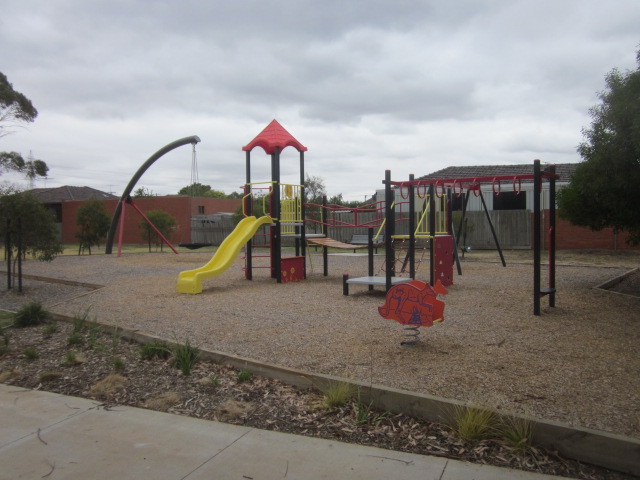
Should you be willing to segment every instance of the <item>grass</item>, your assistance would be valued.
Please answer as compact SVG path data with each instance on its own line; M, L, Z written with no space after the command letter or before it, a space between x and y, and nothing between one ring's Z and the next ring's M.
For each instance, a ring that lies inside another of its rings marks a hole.
M200 352L198 348L191 345L188 339L187 339L184 344L179 344L175 346L173 350L174 364L176 368L180 369L183 375L189 375L192 369L198 361L200 356Z
M124 361L121 357L116 357L114 358L113 359L113 366L116 371L124 371L126 367L126 365Z
M378 413L373 406L373 401L367 404L362 401L360 391L358 391L357 397L355 403L355 423L361 425L371 425L376 423L382 419L387 416L388 412Z
M73 346L81 345L83 342L83 336L79 333L73 332L69 334L67 341L68 345L75 345Z
M497 428L497 433L504 441L517 451L523 453L529 450L533 446L534 425L532 421L523 418L512 416L503 416Z
M459 406L454 409L453 416L453 423L450 427L458 437L464 440L470 441L482 439L490 437L496 433L496 419L494 413L487 409L477 407L463 406Z
M92 350L100 346L101 342L102 334L102 327L98 323L96 318L90 324L87 339L88 348Z
M42 304L38 301L32 301L21 306L14 318L14 326L21 328L38 325L47 322L51 317L50 313L43 308Z
M328 409L340 407L344 405L352 398L354 393L353 388L348 382L331 382L330 384L321 390L323 394L323 406Z
M76 314L73 318L73 333L79 334L83 332L86 326L87 320L89 315L90 307L81 314Z
M83 360L73 351L68 351L65 355L64 361L64 365L67 366L73 366L82 363Z
M55 333L59 330L59 326L57 322L54 321L46 325L43 331L45 337L49 337Z
M152 360L156 358L161 359L165 359L169 358L171 354L171 350L169 346L166 342L162 341L152 341L145 344L140 347L140 355L143 360Z
M31 347L29 347L24 350L24 354L27 359L32 360L39 358L39 353L36 348Z
M253 377L253 375L251 371L244 369L239 370L237 376L237 381L240 383L251 381Z

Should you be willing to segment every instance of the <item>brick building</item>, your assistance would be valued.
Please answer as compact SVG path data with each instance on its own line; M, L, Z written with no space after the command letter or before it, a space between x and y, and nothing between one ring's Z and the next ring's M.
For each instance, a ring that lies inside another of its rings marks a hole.
M145 213L151 210L162 210L175 217L177 225L169 240L175 244L192 242L192 218L203 218L214 214L225 213L233 213L241 206L241 199L220 199L205 197L176 196L160 196L134 199L135 205ZM51 189L42 188L31 191L54 213L60 234L60 240L64 243L77 243L76 234L78 230L76 223L78 209L86 201L90 199L98 199L102 201L109 215L113 216L119 197L88 187L77 187L65 186ZM142 219L138 213L132 208L127 206L125 210L125 225L123 239L124 244L144 244L139 224Z

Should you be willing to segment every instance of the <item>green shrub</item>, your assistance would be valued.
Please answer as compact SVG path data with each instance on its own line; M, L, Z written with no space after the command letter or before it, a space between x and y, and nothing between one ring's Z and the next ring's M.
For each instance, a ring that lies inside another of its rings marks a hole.
M173 351L174 363L176 368L180 369L183 375L189 375L193 367L199 361L200 352L198 348L191 345L188 339L184 344L180 344L174 347Z
M527 419L511 416L506 416L502 418L500 423L497 428L497 434L518 452L525 452L531 448L533 443L534 426L533 422Z
M124 370L126 366L124 360L120 357L115 357L113 360L113 365L115 370L118 371L122 371Z
M29 347L24 350L24 354L26 358L30 360L34 360L38 358L39 357L39 353L36 348L31 347Z
M348 382L331 382L327 387L322 390L324 396L323 401L323 406L329 409L339 407L344 405L354 396L353 388Z
M15 326L21 328L38 325L44 323L51 318L51 314L44 309L39 301L33 301L21 306L17 313L15 314L14 321Z
M65 354L64 365L68 366L72 366L82 362L74 351L69 351Z
M82 333L86 326L87 321L89 314L90 308L88 308L81 314L76 314L73 318L73 333L78 333L76 334Z
M238 372L237 379L239 383L247 382L252 380L253 376L252 372L248 370L244 369L243 369Z
M495 416L490 410L482 408L466 406L460 406L455 409L453 416L453 424L451 428L458 437L464 440L471 441L491 437L495 432L495 425L496 421Z
M83 342L83 336L76 332L73 332L69 335L68 340L68 345L81 345Z
M50 323L45 326L44 331L44 335L46 336L50 336L57 332L59 330L59 326L57 322L54 321Z
M171 354L171 350L169 346L166 342L162 341L152 341L145 344L140 347L140 355L143 360L151 360L155 358L163 359L167 359Z

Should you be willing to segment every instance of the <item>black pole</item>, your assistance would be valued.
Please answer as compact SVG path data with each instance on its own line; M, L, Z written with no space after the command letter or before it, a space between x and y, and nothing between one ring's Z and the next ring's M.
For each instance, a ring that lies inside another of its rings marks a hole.
M322 198L321 218L322 228L322 232L325 238L328 238L328 234L327 217L326 212L327 198L324 194ZM328 277L328 248L325 246L322 247L323 257L323 275Z
M7 224L5 240L5 255L7 262L7 289L10 290L12 289L11 262L12 258L11 237L10 232L11 224L11 220L7 218Z
M369 226L368 229L368 237L367 235L368 243L368 275L373 278L374 274L374 255L373 232L373 227ZM373 289L373 284L369 284L369 290L372 291Z
M436 233L435 224L436 216L435 193L434 184L432 183L429 187L429 219L430 251L430 285L434 286L435 278L435 237Z
M490 228L494 241L499 253L503 267L506 267L506 264L497 236L492 222L483 196L481 188L479 188L479 195L481 199L482 205L484 209L487 220L489 224Z
M390 170L385 170L385 179L383 183L385 184L385 218L386 222L385 229L385 242L386 286L386 291L391 290L391 279L395 274L395 264L393 248L392 248L395 223L395 212L393 191L391 188L391 175Z
M459 225L458 231L461 236L464 228L463 247L466 247L465 242L466 244L466 235L467 231L466 226L467 225L464 221L466 216L466 211L468 204L470 196L470 190L467 190L464 201L462 207L462 212L460 220ZM458 245L456 242L456 248ZM459 242L459 236L458 239Z
M196 136L190 136L175 141L167 145L152 155L138 170L131 179L124 191L115 209L110 228L107 237L105 250L105 254L111 254L115 235L122 209L122 205L130 195L137 182L140 178L153 163L167 153L177 148L186 144L197 144L201 140Z
M414 281L416 276L415 255L415 246L416 242L415 237L415 199L413 182L415 178L414 174L410 174L409 179L410 183L409 188L409 248L410 270L410 278Z
M541 215L540 208L540 199L541 183L540 164L540 160L534 160L534 178L533 201L534 205L533 232L534 262L533 290L534 302L533 311L534 315L540 315L540 305L541 287L540 272L541 268L540 263L540 238L541 230L540 219Z
M556 201L556 181L555 174L556 168L554 164L549 167L549 172L551 176L549 180L549 248L549 298L548 302L550 307L555 307L555 294L556 290L555 279L556 234L556 211L555 207Z
M461 265L458 253L457 244L456 231L454 230L453 217L452 192L451 188L447 188L447 210L448 228L449 232L452 236L453 242L453 254L457 269L458 275L462 275Z
M246 198L243 199L246 216L251 216L253 213L253 198L251 195L252 191L251 180L251 170L250 151L246 151L245 157L246 169L246 180L244 192ZM248 280L252 280L252 259L253 243L250 238L246 245L245 256L245 278Z
M22 294L22 257L23 253L22 242L22 221L20 217L17 220L17 253L18 275L18 292Z
M300 234L301 254L304 258L304 278L306 279L307 272L306 267L306 225L305 220L306 216L305 197L305 179L304 156L304 151L300 151L299 159L300 165L300 180L301 190L300 194L301 208L301 225Z
M281 248L281 216L280 193L280 147L275 147L272 157L272 186L273 190L272 197L272 216L275 220L275 225L272 230L272 257L274 273L277 283L282 283L281 272L282 267L281 262L282 255Z

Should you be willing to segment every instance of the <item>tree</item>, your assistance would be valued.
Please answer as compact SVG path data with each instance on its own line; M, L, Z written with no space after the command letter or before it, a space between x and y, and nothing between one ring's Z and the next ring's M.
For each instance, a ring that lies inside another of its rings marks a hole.
M177 223L176 218L167 212L160 210L151 210L146 213L147 217L162 234L166 239L174 230ZM161 239L149 224L143 219L138 223L142 233L142 238L148 242L149 252L151 252L151 244L160 245L160 251L163 252L163 243Z
M58 240L58 234L54 218L51 212L39 202L36 196L28 192L18 192L10 190L3 192L0 196L0 236L6 239L7 229L7 220L10 220L9 229L11 241L9 247L13 252L17 251L17 232L18 219L21 219L21 223L23 251L42 261L50 261L63 251L62 246Z
M323 197L326 195L326 188L324 183L324 179L318 176L309 176L308 173L305 177L305 203L312 203L321 205Z
M152 190L147 188L147 187L142 186L134 190L132 197L135 198L150 198L156 196L156 195Z
M569 185L558 193L559 214L575 225L585 226L597 231L610 226L617 232L625 230L630 234L629 241L633 244L640 244L640 216L637 209L640 204L640 48L637 53L638 70L622 73L614 68L606 77L606 89L598 95L601 103L591 108L589 112L592 119L591 127L583 130L584 142L579 145L577 151L584 160L577 167Z
M186 195L196 197L225 198L229 197L223 192L218 190L213 190L210 185L206 185L198 183L193 183L193 184L186 186L182 188L178 191L178 195Z
M7 135L11 133L3 123L8 122L10 127L15 122L20 122L29 123L34 121L38 113L30 100L23 94L13 89L12 85L4 74L0 72L0 137Z
M0 138L12 133L11 127L18 123L29 123L34 121L38 113L30 100L21 93L13 89L12 85L4 74L0 72ZM29 159L25 161L21 154L17 152L0 152L0 175L4 171L10 170L24 173L32 182L36 176L46 177L49 169L45 162L41 160L35 159L30 155Z
M76 223L80 227L80 231L75 234L79 241L79 256L86 248L91 256L91 246L99 246L100 242L105 238L110 227L111 219L106 210L103 203L96 199L86 200L78 210Z

